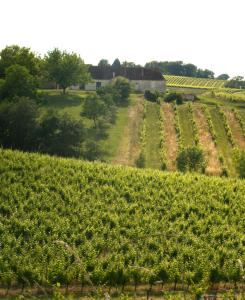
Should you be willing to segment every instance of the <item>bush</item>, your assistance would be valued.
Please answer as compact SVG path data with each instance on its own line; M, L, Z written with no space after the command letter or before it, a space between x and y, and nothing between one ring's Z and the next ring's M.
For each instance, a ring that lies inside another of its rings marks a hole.
M158 94L155 90L155 92L149 90L145 90L144 94L144 98L149 101L154 102L156 102L159 96L159 92Z
M167 94L166 94L164 98L164 101L169 103L172 102L176 101L176 104L179 105L183 103L183 98L181 94L175 92L171 92Z
M136 161L136 167L140 168L144 168L145 166L145 155L141 152L137 160Z
M205 167L206 165L203 152L200 148L196 147L188 147L180 151L177 157L177 168L182 172L199 172L204 173L205 171Z
M25 97L33 97L36 95L36 91L37 83L35 78L29 72L25 67L18 65L13 65L6 69L6 75L5 82L2 87L3 93L3 97L6 98L13 98L14 96Z

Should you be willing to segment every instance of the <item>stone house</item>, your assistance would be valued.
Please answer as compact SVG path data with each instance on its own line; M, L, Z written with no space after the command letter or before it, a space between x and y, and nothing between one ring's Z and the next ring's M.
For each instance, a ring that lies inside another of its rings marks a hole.
M89 83L85 84L85 90L89 91L93 91L100 87L102 87L109 83L114 77L121 76L127 78L130 82L135 91L143 92L146 90L156 90L164 92L166 88L166 81L161 73L162 72L141 67L129 68L131 67L122 67L118 69L114 69L108 65L108 67L90 66L89 71L93 80Z

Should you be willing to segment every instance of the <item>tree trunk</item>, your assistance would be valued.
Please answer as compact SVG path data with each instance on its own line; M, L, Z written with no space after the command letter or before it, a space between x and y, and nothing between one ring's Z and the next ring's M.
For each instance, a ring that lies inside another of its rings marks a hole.
M67 88L63 87L63 95L67 94L66 93L66 89Z

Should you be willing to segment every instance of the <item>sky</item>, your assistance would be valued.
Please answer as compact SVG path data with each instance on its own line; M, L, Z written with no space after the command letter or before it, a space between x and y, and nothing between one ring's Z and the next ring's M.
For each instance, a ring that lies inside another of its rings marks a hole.
M192 63L201 68L207 68L213 70L216 76L222 73L227 73L232 77L238 75L245 76L245 0L110 0L0 0L0 50L9 45L16 44L22 46L29 47L34 51L42 56L49 51L56 47L69 52L76 52L83 58L86 63L97 64L101 58L108 59L111 64L117 58L144 65L147 61L173 61L180 60L186 63Z

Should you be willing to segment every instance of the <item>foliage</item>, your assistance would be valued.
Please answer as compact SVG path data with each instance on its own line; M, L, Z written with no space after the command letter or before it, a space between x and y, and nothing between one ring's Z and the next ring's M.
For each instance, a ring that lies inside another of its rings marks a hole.
M245 178L245 150L240 150L236 149L234 152L235 163L237 172L238 173L240 178Z
M62 52L56 48L52 51L48 52L45 58L45 69L48 75L48 78L55 81L63 89L63 93L65 93L67 88L72 85L80 84L84 84L90 80L90 75L89 75L87 67L82 59L77 54L73 53Z
M36 141L35 137L37 125L36 119L39 114L37 105L34 101L27 98L22 97L20 98L14 98L14 100L10 102L4 101L0 106L0 145L5 148L9 148L25 150L30 151L36 149Z
M245 81L243 77L242 76L239 76L235 77L230 80L229 80L225 83L225 87L228 88L244 89L245 89Z
M116 69L120 69L121 65L120 61L117 57L112 64L113 65L111 65L113 69L118 70Z
M3 102L0 106L0 145L5 148L17 149L27 151L36 151L56 155L77 157L81 157L81 145L84 140L85 132L83 124L81 122L71 118L68 114L60 114L55 111L49 111L43 116L35 101L24 97L15 97L11 102L7 101Z
M110 86L114 91L114 98L117 105L122 106L127 106L129 102L129 98L131 90L131 86L129 80L123 77L119 77L121 76L114 78L110 84Z
M215 79L222 80L228 80L230 78L228 74L222 74L216 77L218 78Z
M101 59L98 64L99 67L109 67L110 65L107 59Z
M83 110L81 113L81 115L93 120L95 129L98 125L97 123L99 119L105 117L107 112L105 104L100 96L96 94L91 94L84 100Z
M159 96L159 95L158 91L155 91L145 90L144 94L144 98L149 101L154 102L156 102Z
M242 282L242 274L238 260L245 261L244 238L244 225L241 221L244 215L245 199L245 181L188 174L168 173L150 170L143 170L58 158L7 150L0 150L0 224L1 236L0 283L7 288L6 278L11 274L12 281L9 286L34 285L34 280L39 284L84 284L84 276L95 285L109 283L114 286L123 285L122 277L130 283L146 283L162 280L170 284L174 283L191 286L191 290L196 291L218 282Z
M211 71L206 69L205 70L199 69L193 64L187 63L189 64L185 64L181 61L168 61L160 62L156 61L153 61L146 63L145 66L147 68L158 70L164 74L165 75L170 75L181 76L192 77L209 78L213 78L215 73Z
M174 92L170 92L166 94L164 98L164 101L169 103L170 102L176 101L177 106L178 105L181 105L183 102L183 98L181 94L179 93Z
M204 173L205 169L205 160L203 151L200 148L196 147L188 147L179 151L177 158L177 165L178 169L182 172L199 172Z
M84 127L82 122L71 118L68 114L58 114L56 111L50 110L43 116L40 122L38 129L37 136L39 143L38 151L46 153L53 155L57 155L67 157L81 157L81 145L84 140L85 132Z
M2 86L2 97L5 98L13 98L14 96L25 97L34 97L36 93L37 83L34 76L32 76L29 72L27 68L19 65L12 65L5 70L6 74L4 83Z
M6 73L6 70L11 66L16 64L25 67L32 76L39 76L41 71L40 68L41 61L39 57L28 48L24 47L20 47L16 45L11 45L13 46L8 46L1 51L0 54L0 77L5 77Z

